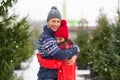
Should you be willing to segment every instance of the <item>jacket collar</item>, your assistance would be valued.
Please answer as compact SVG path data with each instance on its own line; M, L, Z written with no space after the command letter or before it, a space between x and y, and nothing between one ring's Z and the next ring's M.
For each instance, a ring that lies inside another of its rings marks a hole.
M49 28L46 26L48 25L44 26L44 34L48 35L53 37L54 35L54 31L53 31Z

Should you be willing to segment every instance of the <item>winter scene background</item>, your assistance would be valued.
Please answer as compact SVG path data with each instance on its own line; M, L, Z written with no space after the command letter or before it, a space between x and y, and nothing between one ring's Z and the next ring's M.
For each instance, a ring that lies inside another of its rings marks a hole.
M80 52L77 58L76 63L76 80L120 80L120 67L119 69L120 61L120 7L120 1L118 0L43 0L45 1L39 0L0 0L0 80L37 80L37 73L40 66L38 63L36 55L37 51L37 45L38 39L41 34L43 30L43 26L46 24L46 20L49 9L50 10L51 6L57 6L61 13L63 18L64 18L68 21L69 37L76 44L80 47Z

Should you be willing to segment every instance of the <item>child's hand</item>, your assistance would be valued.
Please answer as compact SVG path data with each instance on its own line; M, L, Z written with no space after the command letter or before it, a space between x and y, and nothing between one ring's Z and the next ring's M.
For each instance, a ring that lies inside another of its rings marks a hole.
M73 57L67 60L65 60L65 62L67 65L71 65L75 63L76 63L77 56L75 54Z

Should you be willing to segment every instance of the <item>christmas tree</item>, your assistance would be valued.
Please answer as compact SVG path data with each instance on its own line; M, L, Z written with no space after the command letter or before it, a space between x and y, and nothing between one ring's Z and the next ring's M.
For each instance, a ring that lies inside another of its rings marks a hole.
M26 19L26 17L20 20L18 20L18 16L14 14L11 14L10 16L9 12L10 8L18 1L16 0L1 0L0 11L0 80L14 80L13 73L14 68L20 64L20 62L26 59L32 55L31 52L32 54L31 47L31 43L29 39L30 36L29 25Z

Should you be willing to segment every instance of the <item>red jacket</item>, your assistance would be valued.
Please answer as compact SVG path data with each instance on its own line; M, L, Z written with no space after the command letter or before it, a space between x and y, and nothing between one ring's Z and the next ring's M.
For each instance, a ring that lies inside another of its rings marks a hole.
M49 69L58 69L58 74L57 78L59 78L56 80L76 80L76 63L72 65L66 65L65 61L61 60L53 59L52 60L44 59L41 57L39 53L35 54L37 55L38 61L41 66ZM60 48L63 49L67 49L71 47L72 47L72 43L68 40L67 41L59 45Z

